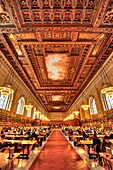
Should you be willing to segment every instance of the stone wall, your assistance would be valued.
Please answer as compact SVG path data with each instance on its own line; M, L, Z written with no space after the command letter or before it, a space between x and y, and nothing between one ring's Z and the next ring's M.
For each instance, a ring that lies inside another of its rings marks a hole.
M11 74L13 75L12 78L12 87L14 91L14 95L13 100L10 111L10 115L15 117L16 112L18 104L18 102L19 98L23 96L25 99L25 104L29 104L30 102L34 105L33 106L37 108L38 111L39 109L41 113L45 115L47 115L47 114L39 102L32 93L26 85L21 79L16 72L13 71L15 70L13 70L11 65L7 62L5 58L2 54L1 52L0 54L0 86L2 86L3 85L10 70L11 69L12 69ZM26 112L27 112L25 108L24 111L23 118L27 117L26 116ZM33 116L33 108L32 110L31 119Z

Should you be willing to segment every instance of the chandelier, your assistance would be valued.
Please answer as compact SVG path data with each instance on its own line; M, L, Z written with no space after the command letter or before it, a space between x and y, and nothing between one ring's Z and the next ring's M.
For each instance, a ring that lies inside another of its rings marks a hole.
M87 109L91 106L90 105L84 104L80 106L85 110L89 110Z
M104 68L103 68L101 72L102 82L101 94L102 93L103 93L109 96L113 96L113 86L112 86L109 78Z
M10 70L3 84L0 88L0 94L5 97L6 97L12 93L14 92L14 91L11 86L12 86L13 77L11 71L12 70Z
M91 106L87 104L86 103L85 105L83 101L81 107L81 108L85 110L89 110L87 109ZM83 95L82 93L83 97L85 96Z
M2 87L0 87L0 91L1 95L5 97L14 92L14 91L11 87L10 85L6 85Z
M41 112L39 111L35 111L35 114L38 116L36 117L40 119L40 116Z
M30 103L28 105L24 105L24 106L26 109L27 110L32 110L30 109L34 106Z
M74 111L73 114L75 114L77 116L79 113L79 111Z
M108 83L105 84L107 85L104 85L101 89L101 93L105 93L110 96L112 96L113 94L113 86Z

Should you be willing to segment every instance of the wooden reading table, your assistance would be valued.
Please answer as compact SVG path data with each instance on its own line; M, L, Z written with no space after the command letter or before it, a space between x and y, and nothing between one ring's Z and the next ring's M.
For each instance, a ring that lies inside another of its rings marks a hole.
M7 138L11 138L14 139L18 138L19 139L23 139L28 137L28 135L11 135L9 134L4 136Z
M20 153L14 153L14 157L13 155L12 159L8 159L9 153L4 153L0 152L0 170L2 170L6 169L9 165L13 163L14 159L17 159L15 158L19 157Z
M15 150L16 150L18 146L19 143L20 144L22 145L22 149L23 153L20 155L27 158L29 158L32 152L32 146L38 141L34 140L12 140L2 139L4 140L0 140L0 143L4 144L2 143L8 143L17 144L17 145L14 146L16 147ZM24 149L27 148L26 152L27 151L26 153Z
M88 154L89 156L90 152L90 147L93 143L93 140L85 139L87 140L80 140L80 143L84 144L84 147L87 155Z
M81 135L74 135L71 137L78 139L82 139L84 137Z
M113 139L109 139L109 140L113 145Z
M110 156L106 155L106 152L102 152L104 153L99 153L100 158L104 159L102 161L104 164L104 161L107 161L109 169L109 170L113 170L113 158Z

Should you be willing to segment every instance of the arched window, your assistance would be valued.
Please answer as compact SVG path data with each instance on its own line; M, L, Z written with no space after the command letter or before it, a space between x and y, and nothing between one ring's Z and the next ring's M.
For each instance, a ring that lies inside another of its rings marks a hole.
M36 107L34 107L33 112L33 119L37 118L36 117L35 111L36 113Z
M104 107L104 111L109 110L113 108L113 96L106 95L105 93L101 95L103 107Z
M89 98L90 111L91 116L93 114L97 114L97 109L95 101L96 100L92 97Z
M7 96L0 95L0 108L5 110L10 111L10 110L12 103L13 97L13 93L12 93Z
M27 117L31 117L31 109L29 109L28 111L27 109L27 114L26 115Z
M17 110L16 113L22 115L23 115L24 109L25 101L24 97L21 97L18 102Z

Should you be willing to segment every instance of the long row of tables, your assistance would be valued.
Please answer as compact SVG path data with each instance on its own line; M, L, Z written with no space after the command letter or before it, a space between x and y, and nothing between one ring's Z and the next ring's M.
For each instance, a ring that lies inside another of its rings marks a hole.
M14 157L13 155L12 159L8 159L9 153L1 153L0 151L0 170L6 169L6 167L10 165L10 163L11 165L13 161L17 158L19 158L17 157L21 154L19 153L14 153Z
M99 155L99 160L100 158L104 161L101 162L104 162L106 160L108 163L109 170L113 170L113 156L107 155L106 152L100 152ZM92 147L93 141L94 140L85 139L87 140L80 140L80 143L83 144L86 152L86 155L89 155L90 149L91 145ZM113 139L108 140L113 144Z
M28 158L31 156L33 148L34 148L34 146L38 141L33 138L31 139L33 140L26 140L28 136L27 134L21 134L23 135L13 133L13 132L10 133L6 133L4 134L5 138L6 139L0 138L0 143L3 147L4 144L11 144L11 146L15 146L15 150L16 151L17 148L16 147L18 147L18 145L21 146L22 151L19 153L15 152L14 155L12 158L13 159L7 159L9 154L10 153L6 153L0 152L0 170L4 170L5 168L3 167L6 167L13 162L13 160L17 158L18 157L25 158L29 159ZM46 140L46 135L47 137L46 133L42 133L41 135L38 135L38 139L42 141L43 140L41 139Z

